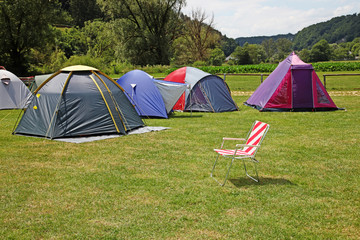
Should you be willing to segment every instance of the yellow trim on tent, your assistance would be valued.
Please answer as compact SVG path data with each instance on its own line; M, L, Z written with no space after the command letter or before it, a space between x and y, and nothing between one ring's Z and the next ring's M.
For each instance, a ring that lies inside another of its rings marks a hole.
M99 78L102 83L103 83L110 95L116 106L116 108L115 108L117 112L122 123L125 130L126 132L127 130L127 128L122 118L123 114L118 111L121 111L119 107L118 107L116 102L110 90L106 84L103 80L95 71L91 71L95 76ZM113 79L107 77L107 76L103 75L107 78L111 80Z
M47 131L45 135L45 139L48 135L52 124L54 120L55 115L58 113L58 108L62 97L66 87L72 75L72 72L70 72L65 82L59 98L58 101L58 102L55 108L49 125ZM55 76L61 72L59 71L56 75L52 76L46 81L48 81ZM40 89L40 88L41 87L37 88Z
M99 86L96 82L94 78L92 77L94 76L89 75L89 76L93 81L97 87L99 91L100 92L103 99L107 107L111 117L118 133L120 133L120 132L113 116L109 106L108 107L108 103L107 103L105 98Z
M100 71L98 71L99 73L103 75L110 80L124 92L126 91L114 80L114 79L110 77L106 74Z
M37 92L48 82L53 78L62 72L60 71L58 71L52 75L37 87L38 88L34 91L34 95L36 95Z

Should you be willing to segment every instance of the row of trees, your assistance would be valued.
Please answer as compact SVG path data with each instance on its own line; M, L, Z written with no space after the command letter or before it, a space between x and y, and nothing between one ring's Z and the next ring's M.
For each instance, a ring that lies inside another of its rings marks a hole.
M0 64L19 74L26 74L30 72L51 72L67 65L78 64L88 64L102 69L126 64L137 65L185 65L189 64L200 65L206 64L215 65L221 65L227 56L231 55L230 64L255 64L263 62L277 62L283 60L292 50L293 44L289 39L281 38L276 40L268 39L259 44L246 44L240 47L235 40L224 36L213 28L214 20L213 16L208 16L202 9L193 10L189 17L183 14L182 10L187 0L28 0L0 0L0 34ZM300 54L304 61L310 62L315 61L352 59L359 54L360 44L359 38L350 43L332 44L322 41L314 45L312 49L303 49Z
M265 40L260 44L251 44L245 43L243 47L237 46L233 53L231 55L232 57L229 63L241 65L246 64L257 64L267 62L273 63L283 60L293 49L293 42L285 38L281 38L275 41L271 39ZM305 48L298 52L301 59L306 62L314 62L334 60L353 60L360 56L360 37L359 37L350 42L329 44L325 39L321 40L313 45L311 49Z
M101 62L105 65L114 65L125 62L136 65L154 65L185 64L197 61L206 61L210 59L212 50L220 47L221 34L212 28L213 17L209 17L201 10L194 10L190 16L185 16L181 11L186 2L185 0L62 0L2 0L0 4L0 32L3 37L0 40L0 62L8 68L19 73L25 73L29 71L54 71L60 65L69 64L80 58Z

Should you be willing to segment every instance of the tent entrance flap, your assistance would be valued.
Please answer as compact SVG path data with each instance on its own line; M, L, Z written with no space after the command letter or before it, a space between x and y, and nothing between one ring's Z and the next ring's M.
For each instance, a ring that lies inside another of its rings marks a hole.
M292 70L293 95L293 108L313 108L313 100L312 81L312 69L301 69L297 70Z
M192 89L189 93L188 97L187 98L186 105L184 109L186 111L203 111L214 112L214 111L207 97L205 91L202 89L200 81Z
M97 87L101 94L107 107L111 117L114 123L117 132L125 134L126 133L126 129L120 116L119 111L117 108L117 104L114 101L112 97L105 84L98 77L90 75L89 77L91 78Z

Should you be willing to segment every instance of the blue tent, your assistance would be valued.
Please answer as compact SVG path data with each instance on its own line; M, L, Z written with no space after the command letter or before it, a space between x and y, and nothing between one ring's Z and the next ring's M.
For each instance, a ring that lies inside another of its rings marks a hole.
M158 89L154 83L153 79L150 75L143 71L139 70L134 70L127 73L117 80L117 82L127 93L129 99L135 107L139 115L143 117L155 117L168 118L166 108L161 94Z

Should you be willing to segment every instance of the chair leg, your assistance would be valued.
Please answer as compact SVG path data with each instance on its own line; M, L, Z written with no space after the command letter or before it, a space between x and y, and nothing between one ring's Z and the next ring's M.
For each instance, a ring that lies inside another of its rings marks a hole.
M254 177L249 174L248 174L247 169L244 158L243 160L243 163L246 175L247 176L251 179L255 181L255 182L259 182L259 180L257 168L257 162L254 158L254 162L253 160L256 176L257 177Z
M230 170L234 160L234 158L232 158L231 161L230 165L226 174L225 180L224 181L222 185L220 186L224 186L227 180Z
M213 177L213 173L218 159L219 158L219 154L217 154L217 157L214 163L210 176Z
M210 176L217 182L222 186L224 186L226 182L229 175L230 170L234 160L234 158L231 159L230 165L227 172L223 183L219 182L213 175L213 173L215 169L215 167L219 157L219 155L218 155L213 166Z

